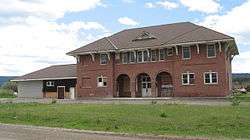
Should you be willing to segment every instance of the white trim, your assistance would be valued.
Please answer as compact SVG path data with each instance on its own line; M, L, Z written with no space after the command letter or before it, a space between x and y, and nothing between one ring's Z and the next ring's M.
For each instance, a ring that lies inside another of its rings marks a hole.
M118 49L116 45L107 37L105 37L112 45L115 49Z
M183 60L187 60L191 59L191 47L189 46L182 46L182 58ZM183 49L184 47L188 47L190 55L189 58L184 58L184 53Z
M151 50L151 51L150 55L151 53L150 60L151 62L155 62L160 60L156 58L158 58L157 55L157 49L155 49ZM152 51L154 51L156 56L155 55L156 59L155 57L156 60L152 60L152 53L153 55Z
M173 48L171 47L172 48L167 48L167 52L166 56L173 56ZM171 50L171 54L169 55L168 51L169 53L169 50Z
M161 61L165 61L166 59L167 54L166 53L166 49L165 48L161 48L160 50L159 48L158 56L159 54L158 58L159 56L158 60ZM164 59L160 59L160 54L161 50L165 51L165 54Z
M107 87L108 83L108 78L104 76L100 75L102 76L98 76L97 79L97 87ZM106 86L103 85L99 85L100 81L99 83L99 78L102 78L102 84L104 83L103 80L106 79Z
M181 77L182 76L181 80L182 78L182 83L181 81L182 85L193 85L195 84L190 84L190 74L193 74L194 76L194 80L195 78L195 73L191 72L191 73L187 71L187 72L182 73ZM183 75L186 74L187 74L187 82L189 83L183 83Z
M206 50L207 58L216 58L217 54L216 45L214 44L207 44L206 46ZM214 47L214 54L216 55L212 56L208 56L208 47L209 45L213 45Z
M222 47L221 42L218 42L219 46L219 52L222 52Z
M178 46L175 46L175 51L177 56L179 54L178 50Z
M92 57L92 61L95 61L95 54L94 53L90 53L91 57Z
M46 81L46 87L54 87L56 85L54 83L56 82L53 81Z
M200 54L200 51L199 44L196 44L197 52L197 54Z
M203 76L204 80L204 84L207 85L217 85L218 83L218 79L219 81L218 76L218 72L208 71L210 72L204 72ZM216 73L216 78L217 82L215 83L212 82L212 73ZM211 82L207 83L206 82L206 81L205 74L209 74L209 81Z
M62 77L58 78L46 78L32 79L25 79L13 80L9 80L15 82L28 81L37 81L50 80L56 80L69 79L77 79L77 77Z
M156 49L163 48L167 48L175 46L184 45L202 44L209 43L214 43L222 41L222 42L225 41L236 41L233 39L221 39L223 40L219 40L203 41L198 41L183 43L170 44L164 45L165 44L161 45L163 44L156 46L153 47ZM130 48L117 50L101 51L91 51L79 53L73 54L67 53L67 55L74 56L78 55L82 55L92 53L101 53L114 52L118 51L119 52L125 51L136 50L143 50L152 48L152 46L148 46L150 47L139 48L141 47L135 48Z

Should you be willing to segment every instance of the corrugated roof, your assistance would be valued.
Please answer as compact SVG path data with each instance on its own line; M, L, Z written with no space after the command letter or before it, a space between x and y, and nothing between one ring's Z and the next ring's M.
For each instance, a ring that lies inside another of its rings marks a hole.
M226 39L231 40L234 38L229 36L207 28L188 22L180 22L182 23L177 23L162 25L146 27L130 29L124 30L108 37L108 39L103 38L92 43L86 45L82 47L66 54L71 55L75 55L87 53L92 52L111 51L131 49L141 48L156 47L162 45L175 44L191 42L207 41L218 40L224 40ZM144 33L147 32L156 39L146 39L135 41L136 38ZM110 39L111 43L107 41Z
M14 79L11 81L25 81L38 80L55 79L73 79L77 77L76 72L76 65L74 64L70 64L66 65L54 65L37 71L21 76Z

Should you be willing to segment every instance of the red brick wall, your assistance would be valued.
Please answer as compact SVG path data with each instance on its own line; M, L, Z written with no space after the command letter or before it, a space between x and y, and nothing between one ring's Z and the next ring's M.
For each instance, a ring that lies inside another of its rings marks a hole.
M136 77L141 73L146 73L150 76L152 85L152 96L155 97L156 91L156 78L157 74L164 71L170 73L172 77L174 88L174 96L217 96L226 96L229 92L229 79L230 69L231 65L229 59L227 59L224 47L222 47L222 51L220 53L218 47L216 48L217 52L216 58L207 58L206 49L206 45L200 45L200 52L198 55L197 52L196 46L191 47L191 60L182 60L182 49L180 45L178 48L178 56L174 52L173 56L168 57L165 61L150 62L144 63L126 64L122 64L120 59L115 59L115 55L113 52L111 55L110 60L107 65L100 65L99 54L95 54L95 60L93 61L90 55L85 55L80 57L81 62L77 66L77 76L78 74L77 91L78 97L117 97L116 84L116 78L121 74L127 74L130 79L130 88L132 97L134 97L136 93ZM208 85L204 84L204 78L203 76L204 72L209 72L210 70L218 73L218 84L212 85ZM187 71L195 73L195 85L182 85L181 77L182 73ZM97 77L102 76L108 77L108 87L97 87ZM83 77L88 79L88 86L83 86L82 81Z

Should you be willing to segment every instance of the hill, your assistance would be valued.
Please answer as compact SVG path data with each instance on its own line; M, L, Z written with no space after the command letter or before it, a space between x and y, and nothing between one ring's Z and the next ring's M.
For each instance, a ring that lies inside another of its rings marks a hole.
M0 76L0 86L4 84L6 82L10 80L15 78L17 76Z

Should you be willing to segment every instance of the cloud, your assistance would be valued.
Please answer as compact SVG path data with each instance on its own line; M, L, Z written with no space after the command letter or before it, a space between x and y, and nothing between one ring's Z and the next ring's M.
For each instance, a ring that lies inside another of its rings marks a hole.
M178 8L179 5L177 3L173 2L171 2L166 0L164 1L158 1L154 3L150 2L145 3L145 7L147 8L151 8L162 7L169 10L172 9Z
M139 25L139 23L132 19L127 17L120 17L118 20L118 22L124 25L134 26Z
M226 34L228 34L235 38L238 45L238 46L247 47L250 43L250 39L249 41L250 35L250 22L249 13L250 5L250 1L246 1L240 5L233 8L229 11L226 13L222 15L212 15L205 17L205 19L199 23L198 24L208 27ZM233 62L233 72L249 72L250 68L250 51L246 51L244 52L240 52L240 55L235 57L234 61ZM245 51L246 49L241 48Z
M208 14L215 13L216 13L222 8L220 4L219 4L217 0L180 0L181 4L187 7L188 7L189 12L190 11L196 11Z
M232 67L232 71L235 73L249 73L250 67L250 51L246 51L248 52L244 52L240 53L240 55L235 57L233 61Z
M221 15L213 15L207 16L204 20L199 23L200 24L219 31L225 33L229 34L237 39L237 42L241 44L250 44L250 39L249 41L250 35L250 22L249 13L250 5L250 1L246 1L246 2L239 6L235 7L231 10L226 13L227 14Z
M91 21L74 20L64 23L63 20L59 23L56 19L62 18L68 12L78 12L91 9L98 5L102 6L99 0L88 1L84 0L74 0L69 2L68 0L42 0L1 0L0 3L0 69L0 75L21 75L55 64L75 63L75 59L70 56L66 56L65 53L91 42L97 39L110 34L110 32L100 23L94 21L90 22ZM53 4L57 1L59 4Z
M135 0L122 0L122 2L127 3L135 3Z
M102 6L101 0L90 0L92 1L86 0L1 0L0 5L0 13L17 14L22 14L26 16L36 16L49 18L54 19L62 18L63 17L65 13L77 12L89 10L96 7L97 5Z

